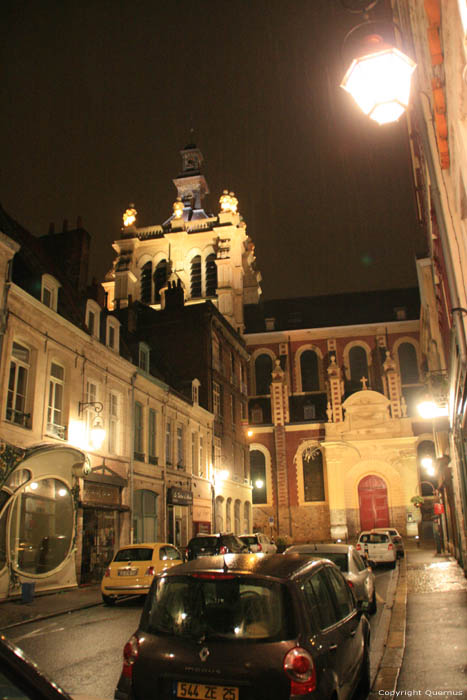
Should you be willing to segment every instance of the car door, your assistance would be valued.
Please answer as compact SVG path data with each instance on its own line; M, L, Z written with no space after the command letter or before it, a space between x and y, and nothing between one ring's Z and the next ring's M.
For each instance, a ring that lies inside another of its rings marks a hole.
M343 674L342 678L345 694L350 696L362 661L362 654L363 650L360 618L357 612L356 601L348 586L342 573L334 566L325 566L325 572L329 580L337 611L338 627L341 638L341 654Z

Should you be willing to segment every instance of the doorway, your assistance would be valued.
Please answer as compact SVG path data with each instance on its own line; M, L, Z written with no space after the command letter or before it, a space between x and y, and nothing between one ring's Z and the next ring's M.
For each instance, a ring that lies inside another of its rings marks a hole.
M387 527L390 525L389 518L389 512L387 496L387 489L383 480L379 477L372 475L366 477L360 481L358 488L360 515L360 524L361 530L368 530L375 528Z

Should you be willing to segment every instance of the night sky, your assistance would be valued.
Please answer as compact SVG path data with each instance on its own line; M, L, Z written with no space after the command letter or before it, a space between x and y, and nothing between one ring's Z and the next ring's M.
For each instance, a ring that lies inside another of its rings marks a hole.
M176 192L171 180L181 171L180 150L193 139L203 153L210 194L204 204L207 211L218 213L218 198L224 188L235 191L250 236L256 245L257 265L262 273L265 299L416 286L415 255L424 252L423 238L416 219L405 117L396 125L378 127L358 112L350 97L338 86L346 69L342 54L344 34L361 19L344 11L339 0L55 0L2 0L0 11L0 202L9 214L37 236L47 233L51 221L59 231L65 218L73 229L79 215L92 237L91 274L101 280L113 261L112 241L120 236L121 214L131 201L137 206L139 226L160 224L170 216Z

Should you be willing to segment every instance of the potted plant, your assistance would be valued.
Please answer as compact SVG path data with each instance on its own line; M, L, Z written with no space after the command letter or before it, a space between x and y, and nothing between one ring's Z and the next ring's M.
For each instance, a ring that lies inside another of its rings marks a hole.
M421 506L424 502L424 498L421 496L416 495L411 498L411 503L413 503L415 507L420 508Z

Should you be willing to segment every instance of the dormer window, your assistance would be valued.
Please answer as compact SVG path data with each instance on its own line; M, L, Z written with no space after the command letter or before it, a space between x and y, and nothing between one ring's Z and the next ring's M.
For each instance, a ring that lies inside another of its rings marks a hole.
M91 336L95 338L99 338L100 332L99 334L100 318L101 308L97 302L88 298L86 306L86 326L88 331Z
M140 343L139 348L138 364L139 368L148 373L150 364L150 351L148 346L144 343Z
M119 324L117 320L112 317L108 317L107 322L106 343L109 348L117 352L119 351Z
M43 274L41 282L41 300L44 305L57 312L58 292L61 285L59 283L55 278L48 274Z

